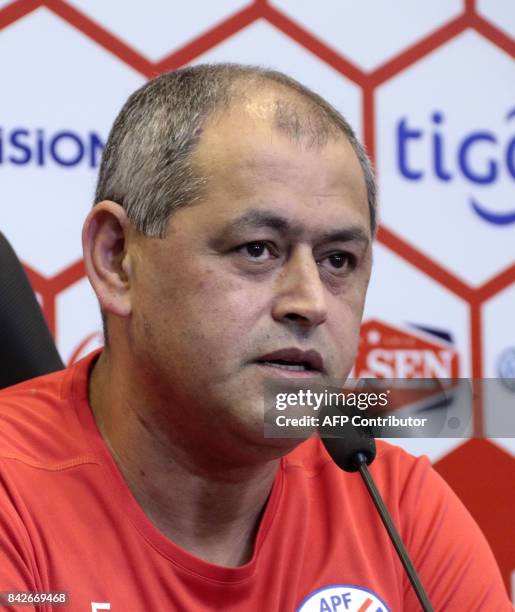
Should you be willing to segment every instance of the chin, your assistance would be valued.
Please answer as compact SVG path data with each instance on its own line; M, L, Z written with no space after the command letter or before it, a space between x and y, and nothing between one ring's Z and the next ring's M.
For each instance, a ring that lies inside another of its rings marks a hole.
M262 435L260 439L248 440L252 443L251 452L253 457L260 461L271 461L279 459L284 456L293 451L297 446L305 441L305 439L293 438L266 438Z

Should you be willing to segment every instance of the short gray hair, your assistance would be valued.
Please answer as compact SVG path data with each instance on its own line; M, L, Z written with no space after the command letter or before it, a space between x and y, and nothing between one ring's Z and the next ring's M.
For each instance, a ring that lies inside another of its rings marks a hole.
M277 129L288 133L293 139L307 138L311 144L320 146L332 135L343 132L357 156L365 178L372 234L376 226L376 189L372 167L366 153L349 124L337 110L321 97L293 79L277 71L251 66L224 63L192 66L164 74L150 81L130 96L114 123L103 153L94 203L110 199L123 206L131 222L143 235L164 237L172 211L180 207L201 201L205 193L206 178L196 169L193 156L206 121L216 112L222 112L236 102L250 95L253 86L261 88L266 84L289 94L285 102L278 96L275 121Z

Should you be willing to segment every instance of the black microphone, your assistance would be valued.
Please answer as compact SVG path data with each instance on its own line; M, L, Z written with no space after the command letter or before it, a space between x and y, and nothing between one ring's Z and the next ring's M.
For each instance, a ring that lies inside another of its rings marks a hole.
M350 425L343 428L339 433L341 437L336 437L334 428L328 429L320 428L319 433L326 449L333 460L342 470L349 472L359 471L364 481L368 491L374 503L418 598L424 612L435 612L414 567L386 506L376 485L368 469L368 465L375 459L376 453L375 441L369 428ZM335 407L327 406L324 413L334 413ZM331 432L333 437L324 437L325 432Z

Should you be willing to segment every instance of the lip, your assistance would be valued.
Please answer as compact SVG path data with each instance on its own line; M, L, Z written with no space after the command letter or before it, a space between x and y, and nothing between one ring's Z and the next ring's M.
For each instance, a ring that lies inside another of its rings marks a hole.
M266 368L271 373L282 376L293 377L314 377L324 373L324 362L322 356L314 349L304 350L293 347L289 347L268 353L257 358L255 361L258 365ZM266 363L272 361L287 361L301 363L308 363L310 370L298 371L282 369Z

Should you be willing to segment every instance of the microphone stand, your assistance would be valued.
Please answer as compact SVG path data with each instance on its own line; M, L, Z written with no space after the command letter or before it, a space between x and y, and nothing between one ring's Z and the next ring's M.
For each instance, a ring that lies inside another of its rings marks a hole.
M435 612L427 595L412 563L405 548L378 489L368 469L367 460L367 455L362 452L356 452L353 456L353 462L361 475L370 494L399 557L406 571L424 612Z

